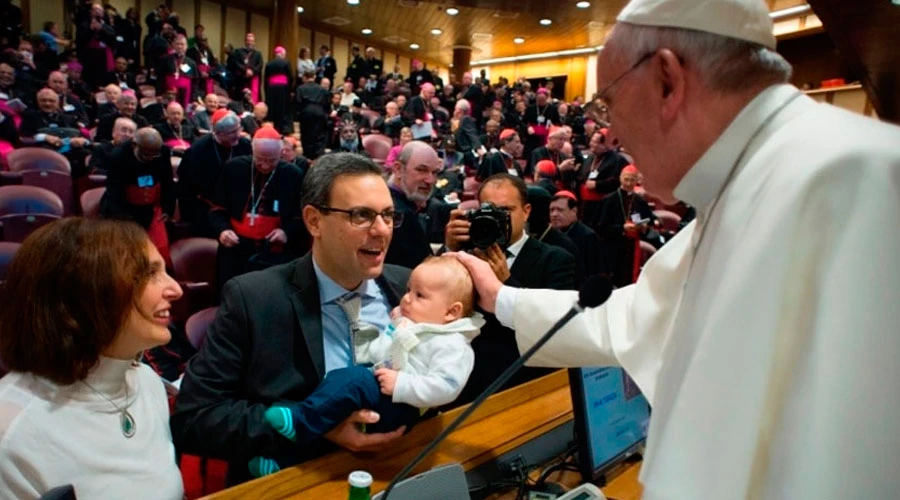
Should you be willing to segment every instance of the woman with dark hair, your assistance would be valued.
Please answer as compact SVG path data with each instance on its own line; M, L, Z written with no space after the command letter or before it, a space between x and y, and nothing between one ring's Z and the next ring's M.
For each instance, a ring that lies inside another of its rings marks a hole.
M169 429L167 397L161 380L149 367L136 361L143 351L169 342L168 322L171 303L183 295L178 283L166 274L163 260L143 229L130 222L67 218L42 227L27 239L14 258L3 286L0 307L0 358L11 373L0 379L0 498L36 498L54 487L71 484L79 498L117 498L182 499L183 488Z

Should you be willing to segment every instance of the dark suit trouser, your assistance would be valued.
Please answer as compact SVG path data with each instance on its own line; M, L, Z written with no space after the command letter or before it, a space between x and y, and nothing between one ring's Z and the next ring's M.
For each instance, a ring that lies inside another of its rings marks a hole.
M336 427L354 412L361 409L374 410L380 417L378 423L366 425L366 432L389 432L405 425L408 431L420 417L420 410L407 404L393 403L391 397L381 393L379 385L371 369L366 367L356 366L330 371L311 395L301 402L277 405L287 407L291 411L297 447L305 447ZM281 469L299 463L299 457L295 456L273 457Z

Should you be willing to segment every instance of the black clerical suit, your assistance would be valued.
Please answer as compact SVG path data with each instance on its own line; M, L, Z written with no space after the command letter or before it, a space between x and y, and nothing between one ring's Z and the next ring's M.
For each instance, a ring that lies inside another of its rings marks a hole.
M624 222L634 222L633 218L648 219L652 223L656 218L646 201L634 194L619 189L605 198L601 203L598 225L598 235L600 235L604 269L606 273L612 276L613 284L619 288L633 283L636 270L639 266L635 258L636 249L639 248L639 236L626 234L624 228Z
M265 101L268 108L267 120L272 121L275 129L283 134L289 134L293 133L292 115L290 111L290 94L292 86L292 72L289 64L285 59L276 58L267 63L265 67Z
M145 228L156 222L153 216L158 215L154 208L158 206L170 218L174 215L176 200L176 188L172 173L170 149L163 145L158 157L149 162L142 162L137 160L134 153L134 145L132 141L127 141L113 150L107 162L107 173L106 190L100 204L100 214L108 218L133 220ZM135 188L154 188L158 186L157 201L153 201L152 197L142 198L145 193L135 192Z
M573 224L563 230L563 233L572 240L577 248L577 253L574 254L578 262L579 276L575 283L580 286L583 281L589 277L603 272L601 253L601 242L599 237L596 232L581 221L575 221Z
M95 141L108 141L112 140L112 134L116 119L124 116L118 110L115 112L101 117L98 124L95 136ZM134 121L138 129L150 125L146 118L136 113L128 118Z
M229 60L229 68L232 72L234 76L235 84L232 95L232 99L240 99L244 88L252 90L254 78L260 78L263 66L263 59L261 53L257 50L244 47L235 50ZM246 69L252 70L252 77L246 77ZM253 97L258 99L258 94Z
M328 118L330 103L330 93L315 82L308 82L296 88L296 106L300 128L301 142L304 154L307 158L314 160L322 154L327 144L330 125Z
M410 268L414 268L432 254L430 243L434 238L435 233L442 235L443 229L449 220L450 206L434 197L430 198L424 210L419 211L417 205L396 187L391 185L390 189L394 204L394 208L403 212L404 222L398 227L394 227L392 239L385 258L385 262ZM442 237L437 241L443 241Z
M493 175L501 173L515 175L524 180L524 173L518 162L513 157L502 150L495 153L489 153L484 156L478 169L476 176L477 181L483 181Z
M471 344L475 354L475 362L473 371L459 398L449 406L457 406L470 402L498 377L507 368L519 357L514 331L501 325L494 314L485 313L486 324ZM529 237L516 258L510 270L511 276L506 280L505 285L523 288L541 288L567 290L574 289L575 258L562 249L542 243L534 238ZM546 374L552 370L537 368L522 368L501 390L517 385Z
M215 141L214 134L208 134L195 141L191 148L186 151L178 168L178 200L181 218L191 224L191 234L197 236L217 238L218 234L214 232L208 218L210 203L224 163L234 157L252 155L252 149L250 140L242 137L233 148L226 148Z
M272 173L264 174L255 169L251 156L242 156L225 163L213 194L209 219L216 237L226 230L233 230L241 241L233 247L226 247L220 243L217 255L217 284L220 288L232 277L290 260L308 250L309 237L302 219L300 200L302 191L303 173L295 164L279 161ZM265 239L268 233L277 228L283 230L287 237L287 244L272 244Z
M264 413L272 404L283 401L302 401L314 391L325 375L325 350L318 284L311 253L292 262L235 278L224 287L220 308L199 353L189 362L170 422L175 445L178 451L229 460L229 485L249 479L247 461L254 456L274 456L300 452L311 459L334 449L334 445L324 439L300 450L265 422ZM382 275L375 279L392 309L405 292L410 270L385 264Z
M576 181L578 195L582 203L582 213L581 220L596 231L599 222L601 202L608 195L618 190L620 183L619 179L622 169L630 163L624 156L614 151L610 150L598 156L593 154L586 157L578 173ZM586 183L590 180L596 181L593 189L588 189Z

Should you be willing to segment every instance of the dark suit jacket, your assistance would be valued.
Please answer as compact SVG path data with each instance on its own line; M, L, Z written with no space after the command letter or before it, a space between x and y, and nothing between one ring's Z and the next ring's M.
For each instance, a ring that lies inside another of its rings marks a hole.
M247 479L247 461L256 455L271 456L298 452L293 444L281 436L264 421L264 411L278 401L301 401L311 394L325 375L325 359L319 293L311 253L292 262L234 278L224 286L220 308L208 331L205 342L199 352L189 363L170 423L174 442L179 451L230 460L230 482ZM410 270L387 264L377 281L391 306L397 305L405 290ZM315 445L301 451L307 459L320 455L333 447L323 439Z
M520 356L515 337L514 331L501 325L494 314L484 313L486 322L479 336L475 338L471 344L475 354L475 363L473 371L459 398L449 406L453 407L470 402L498 377L507 368ZM504 284L515 287L527 288L574 289L575 258L563 249L542 243L536 239L529 237L510 269L511 276ZM539 368L522 368L501 390L517 385L546 374L553 370Z
M580 285L586 278L602 272L601 245L600 239L596 232L581 221L576 221L566 230L565 235L569 237L575 244L577 248L576 258L578 262L579 275L576 284Z

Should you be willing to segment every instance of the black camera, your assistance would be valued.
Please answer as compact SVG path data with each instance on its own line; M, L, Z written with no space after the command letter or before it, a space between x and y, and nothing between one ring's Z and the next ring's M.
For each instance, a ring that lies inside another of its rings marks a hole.
M479 208L470 210L466 214L467 218L471 225L469 231L470 240L464 243L463 248L468 249L480 248L484 250L496 243L502 248L506 248L510 242L512 229L510 216L508 211L491 203L483 203Z

